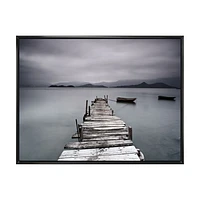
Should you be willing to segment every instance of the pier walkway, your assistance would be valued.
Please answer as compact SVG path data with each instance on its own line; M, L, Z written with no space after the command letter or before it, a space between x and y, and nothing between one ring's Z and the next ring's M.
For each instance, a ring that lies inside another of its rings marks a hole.
M71 142L65 145L64 149L59 158L58 161L140 161L145 159L141 151L134 146L132 140L132 128L126 126L125 122L118 117L114 115L114 111L110 107L108 104L108 96L107 99L104 95L104 98L97 98L92 102L91 106L88 106L88 101L86 101L86 109L85 114L83 118L83 122L79 125L76 120L77 129L77 133L72 138L78 138L78 142Z

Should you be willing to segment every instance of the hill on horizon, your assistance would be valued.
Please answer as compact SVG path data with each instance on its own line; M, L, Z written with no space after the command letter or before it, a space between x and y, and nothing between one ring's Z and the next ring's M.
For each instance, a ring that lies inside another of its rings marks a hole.
M78 86L76 87L90 87L101 88L99 87L108 88L106 86L102 85L96 85L92 84L88 83L90 84L86 84Z
M142 83L135 85L118 86L115 87L118 88L177 88L172 86L171 86L164 83L160 83L162 82L158 83L148 84L146 82L142 82Z
M145 82L141 82L143 83L132 85L126 85L112 86L109 88L176 88L178 87L171 86L167 84L160 82L149 84ZM100 85L88 83L86 84L84 84L76 86L72 85L56 84L51 85L48 87L80 87L97 88L108 88L104 85Z

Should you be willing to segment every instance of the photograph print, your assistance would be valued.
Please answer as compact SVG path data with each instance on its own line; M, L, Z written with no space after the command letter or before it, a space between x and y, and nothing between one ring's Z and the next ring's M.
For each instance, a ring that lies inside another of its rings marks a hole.
M183 44L183 36L60 36L16 36L17 50L17 135L16 163L23 164L42 163L53 163L60 164L79 163L90 164L94 163L133 164L183 164Z

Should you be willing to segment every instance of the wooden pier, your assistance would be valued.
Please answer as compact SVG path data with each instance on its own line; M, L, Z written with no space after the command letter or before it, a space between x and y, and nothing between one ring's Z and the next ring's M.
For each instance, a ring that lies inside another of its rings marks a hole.
M141 151L134 146L133 143L132 128L126 126L125 122L118 117L114 115L114 111L110 107L108 104L108 96L104 96L104 98L97 98L91 102L91 106L88 106L88 101L86 101L86 106L85 113L83 117L83 123L79 124L76 119L76 125L77 133L71 138L78 138L78 142L71 142L65 145L64 150L59 157L58 161L143 161L144 157Z

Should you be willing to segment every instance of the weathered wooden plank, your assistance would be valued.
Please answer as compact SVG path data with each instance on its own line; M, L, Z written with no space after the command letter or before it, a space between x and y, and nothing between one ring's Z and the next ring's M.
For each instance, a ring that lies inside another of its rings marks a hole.
M96 123L107 123L105 124L110 123L121 123L125 124L125 122L119 119L105 119L101 118L103 119L96 119L84 121L85 124Z
M110 122L106 123L106 121L101 122L103 121L99 122L101 121L96 121L94 122L84 123L85 126L96 125L105 125L105 127L108 123L108 125L125 125L125 123L119 122L115 123L117 122L113 122L109 121Z
M117 140L128 140L128 137L126 136L105 136L101 137L97 137L85 138L84 137L82 141L84 142L97 141L102 141Z
M94 116L91 118L96 119L121 119L119 117L113 116Z
M121 123L116 124L118 123L114 124L115 123L107 123L109 124L103 123L94 123L92 124L82 124L82 127L87 127L85 128L90 127L125 127L125 124Z
M86 129L91 129L102 128L102 130L107 129L114 129L115 130L121 128L126 128L126 126L124 125L93 125L89 126L85 125L81 127L85 130Z
M113 113L111 112L102 112L96 113L98 112L95 113L91 112L91 116L95 116L93 115L98 116L113 116L111 114Z
M98 115L102 115L100 114L106 115L104 114L109 114L113 111L111 110L109 111L91 111L91 116Z
M139 157L135 154L122 154L120 155L116 155L100 156L91 156L77 157L73 157L60 159L57 161L140 161Z
M113 110L106 110L108 111L101 110L97 111L99 110L91 110L91 114L94 114L92 115L101 113L104 114L109 113Z
M112 113L97 113L99 114L95 113L95 116L112 116ZM92 116L94 116L93 112L91 115Z
M90 118L95 119L121 119L119 117L115 116L97 116L89 117L89 116L85 118L87 119L92 119Z
M90 107L92 108L90 109L112 109L107 105L94 105Z
M101 126L96 125L98 126L82 126L84 131L86 129L101 130L101 129L104 130L113 130L111 129L115 130L118 129L122 129L126 128L126 129L128 128L124 125L109 125L105 126L107 125L103 126L99 125Z
M82 130L83 134L104 134L115 133L119 133L119 134L123 132L127 132L128 135L127 127L123 128L125 129L121 129L111 130L113 129L109 130L110 129L106 130L96 130L92 129L88 130L89 129Z
M60 156L59 158L61 159L64 158L75 157L90 156L99 155L104 156L111 155L128 154L133 153L137 154L138 153L137 149L133 146L126 146L122 147L117 147L103 148L87 149L83 149L73 150L75 149L69 150L64 150Z
M85 118L85 122L84 120L85 123L90 122L90 123L95 122L104 122L102 123L111 122L118 122L119 120L119 122L123 120L117 119L110 119L104 118L106 119L101 118L103 119L93 118L89 118L91 119Z
M95 112L106 111L110 111L112 109L108 107L99 107L97 108L91 108L91 111L97 111Z
M97 107L91 107L91 110L94 110L92 111L97 110L111 110L111 108L107 106L108 107L104 106L99 107L101 106Z
M91 112L110 112L111 111L110 107L109 109L101 108L97 108L99 109L91 109Z
M112 112L111 111L111 109L107 110L102 110L104 109L99 110L95 110L93 109L92 108L91 113L95 114L93 113L103 113L101 112L106 113Z
M100 149L96 148L93 148L95 149L76 149L64 150L61 154L59 158L59 159L73 157L78 157L89 156L98 155L97 151Z
M92 134L107 134L108 135L113 133L113 134L117 133L121 134L119 133L127 132L128 135L128 132L126 128L122 129L114 129L116 130L110 129L104 130L98 129L100 130L90 129L84 129L82 130L82 134L89 134L87 135Z
M85 122L80 125L86 125L99 124L105 124L103 125L110 124L125 124L125 122L121 121L112 121L108 120L110 121L85 121L87 122L83 121Z
M128 128L125 126L119 125L121 126L86 126L82 127L82 130L116 130L121 129L119 130L123 129L124 130Z
M98 133L85 133L83 134L83 138L86 138L84 139L89 138L87 139L97 137L114 136L128 136L128 132L108 132L100 133L102 132Z
M108 122L114 122L123 121L120 119L116 119L102 118L86 118L84 122L101 122L105 123Z
M85 122L100 122L98 121L105 122L110 122L108 121L112 122L113 120L113 122L118 121L123 121L120 119L116 119L108 118L104 117L106 118L94 118L96 117L92 118L87 118L89 117L85 118Z
M101 108L109 108L111 107L105 104L97 104L99 105L95 104L92 106L90 106L94 109Z
M133 142L130 140L112 140L108 141L99 141L83 142L73 142L66 144L64 148L67 149L81 149L98 148L105 148L109 147L124 146L128 146L133 145Z
M98 108L100 109L91 109L92 112L104 112L102 111L106 112L110 112L111 110L112 109L108 109L100 108L102 109Z
M104 108L109 108L111 107L107 104L103 103L98 104L96 103L91 106L93 109L98 108L106 107Z
M127 128L126 126L122 126L116 127L118 126L114 127L95 127L91 129L96 130L118 130L119 129L126 130ZM85 129L87 129L86 127Z

